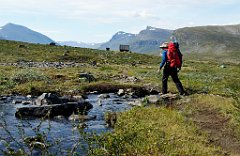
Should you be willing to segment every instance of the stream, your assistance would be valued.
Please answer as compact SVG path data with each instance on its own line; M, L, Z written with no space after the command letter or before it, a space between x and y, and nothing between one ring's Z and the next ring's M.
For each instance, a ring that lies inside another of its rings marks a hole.
M76 141L81 137L77 129L75 126L79 124L80 121L70 121L64 118L56 118L43 120L39 119L17 119L15 116L16 108L24 106L21 104L13 104L12 101L15 100L23 101L29 99L24 96L11 96L0 100L0 155L3 155L2 150L6 150L6 142L12 149L19 149L20 146L23 146L27 149L25 145L18 145L17 142L23 142L23 138L33 136L37 136L33 129L39 128L40 132L45 132L47 135L47 139L51 144L58 140L60 141L59 145L55 144L49 150L57 155L65 155L73 146ZM96 116L96 119L92 120L84 121L87 126L84 130L86 132L94 132L100 134L103 132L111 131L112 129L107 127L104 120L104 113L109 112L119 112L127 110L133 107L127 103L134 100L133 98L127 98L121 97L114 93L110 93L108 98L101 98L101 107L99 104L99 94L89 94L86 100L92 104L93 108L89 111L88 116ZM34 148L32 155L41 155L41 151ZM82 153L81 149L76 150L80 153ZM61 151L58 150L61 149Z

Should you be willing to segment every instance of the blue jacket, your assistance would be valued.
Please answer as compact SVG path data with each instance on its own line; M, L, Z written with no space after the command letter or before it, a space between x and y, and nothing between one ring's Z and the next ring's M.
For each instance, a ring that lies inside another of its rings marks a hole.
M162 55L162 62L160 64L160 69L162 69L162 68L165 64L167 61L167 50L163 50Z

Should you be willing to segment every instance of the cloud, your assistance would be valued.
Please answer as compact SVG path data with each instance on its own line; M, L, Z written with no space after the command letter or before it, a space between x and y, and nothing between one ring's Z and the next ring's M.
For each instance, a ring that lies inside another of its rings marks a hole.
M102 1L96 0L87 0L89 1L81 0L43 0L39 1L31 0L20 0L22 1L14 0L10 0L6 1L0 0L0 10L5 11L13 11L16 13L25 14L29 13L37 15L46 15L66 19L75 19L104 21L103 18L117 22L123 20L126 18L133 18L157 20L164 14L167 17L171 15L176 15L180 12L185 12L189 9L202 7L207 6L223 5L232 4L236 4L240 3L236 0L221 1L217 0L160 0L162 1L156 0L106 0Z
M43 0L39 1L35 0L0 0L0 11L1 17L0 22L3 24L7 24L4 22L17 22L24 25L42 29L43 30L54 30L57 26L57 30L65 31L69 31L65 33L76 35L77 31L81 37L87 29L91 30L93 34L110 34L117 30L137 32L148 25L161 28L171 29L175 29L180 27L202 25L209 25L215 23L221 24L238 23L240 18L240 6L240 0L234 0L221 1L217 0L106 0L102 1L98 0ZM40 31L55 35L60 33L52 31Z

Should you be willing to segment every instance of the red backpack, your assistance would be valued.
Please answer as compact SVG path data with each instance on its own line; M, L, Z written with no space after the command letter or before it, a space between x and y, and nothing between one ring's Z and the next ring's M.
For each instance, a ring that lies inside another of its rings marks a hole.
M182 57L182 56L177 46L172 42L171 41L168 45L167 60L168 58L169 66L172 67L181 68L182 62L180 57Z

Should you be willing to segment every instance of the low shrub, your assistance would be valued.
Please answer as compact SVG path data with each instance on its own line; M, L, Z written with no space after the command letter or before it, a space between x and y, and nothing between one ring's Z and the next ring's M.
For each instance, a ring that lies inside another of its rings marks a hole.
M32 81L48 81L48 77L37 71L35 71L32 69L24 69L22 70L21 70L13 74L13 76L11 78L12 81L17 83L20 84L21 84Z

